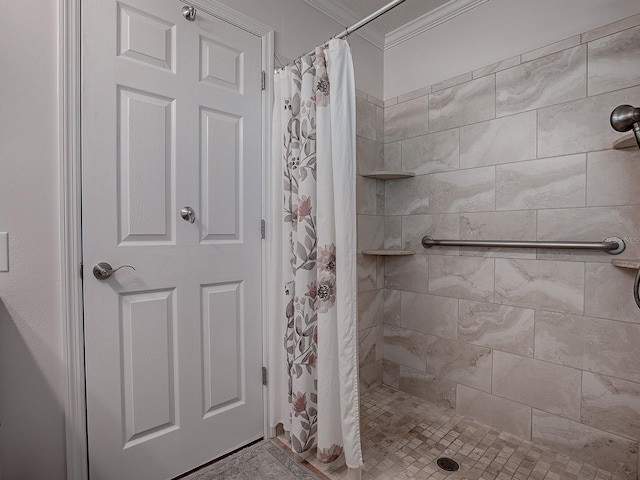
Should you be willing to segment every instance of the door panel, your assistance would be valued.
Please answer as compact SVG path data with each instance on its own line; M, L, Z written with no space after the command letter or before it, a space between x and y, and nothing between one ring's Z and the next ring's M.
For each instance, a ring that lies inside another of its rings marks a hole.
M176 323L174 290L162 290L154 292L124 294L120 296L121 307L122 355L121 361L125 432L125 448L146 439L150 435L176 428L176 404L175 371L177 370L175 337Z
M119 92L119 112L118 116L119 144L118 160L119 180L118 189L119 197L118 202L120 217L121 242L170 242L174 239L172 207L174 203L174 192L175 152L173 146L175 135L175 100L158 96L145 92L131 91L120 87Z
M201 171L202 185L201 192L202 196L201 201L203 216L202 228L203 232L203 241L240 241L241 199L242 195L239 175L243 168L240 142L243 137L243 123L241 117L207 109L201 109Z
M196 21L188 22L180 14L182 3L172 0L106 0L83 3L82 100L83 170L83 238L88 435L91 479L152 479L171 478L263 436L260 212L261 194L261 39L198 10ZM104 260L115 267L133 265L100 282L91 273L92 266ZM194 224L182 219L179 212L182 206L191 206L197 215Z

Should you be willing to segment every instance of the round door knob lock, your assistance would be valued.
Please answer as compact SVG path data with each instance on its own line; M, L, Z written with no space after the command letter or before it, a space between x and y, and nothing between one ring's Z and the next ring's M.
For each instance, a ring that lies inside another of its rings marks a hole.
M182 218L190 223L194 223L196 218L195 213L195 212L192 207L188 206L185 206L180 209L180 214Z

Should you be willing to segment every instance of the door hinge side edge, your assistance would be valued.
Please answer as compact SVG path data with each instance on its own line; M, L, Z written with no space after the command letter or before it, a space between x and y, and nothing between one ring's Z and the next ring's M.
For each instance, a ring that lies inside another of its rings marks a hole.
M262 368L262 382L263 386L267 386L267 369L264 365Z
M261 73L261 90L266 90L266 72L263 70Z
M262 219L261 222L261 239L265 239L266 235L266 223L264 219Z

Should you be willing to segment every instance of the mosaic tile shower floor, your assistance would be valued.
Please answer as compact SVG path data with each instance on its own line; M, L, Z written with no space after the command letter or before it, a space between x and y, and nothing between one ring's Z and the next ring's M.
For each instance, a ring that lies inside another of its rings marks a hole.
M361 396L361 416L363 451L365 460L363 480L417 479L422 480L511 480L601 480L617 478L609 472L588 464L580 462L509 434L500 432L482 424L456 414L452 410L430 404L416 397L385 386L376 386ZM309 462L329 478L340 480L346 478L346 468L331 471L311 457ZM436 459L443 456L453 458L461 467L457 472L447 472L436 466Z

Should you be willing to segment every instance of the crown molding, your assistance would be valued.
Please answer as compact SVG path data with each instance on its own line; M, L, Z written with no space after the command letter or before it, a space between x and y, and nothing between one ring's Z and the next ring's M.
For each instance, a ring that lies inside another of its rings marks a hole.
M450 0L450 1L398 28L385 35L377 29L365 26L355 32L375 46L383 50L396 46L411 38L452 19L490 0ZM334 0L302 0L306 3L341 24L347 27L361 20L357 15Z
M450 20L488 1L489 0L452 0L422 16L386 34L385 39L384 49L391 48L400 44L426 31Z
M344 26L343 30L363 19L333 0L302 0L307 4L326 15L340 24ZM365 26L358 30L356 33L375 46L383 50L385 47L385 35L377 29ZM336 34L341 32L335 32Z

